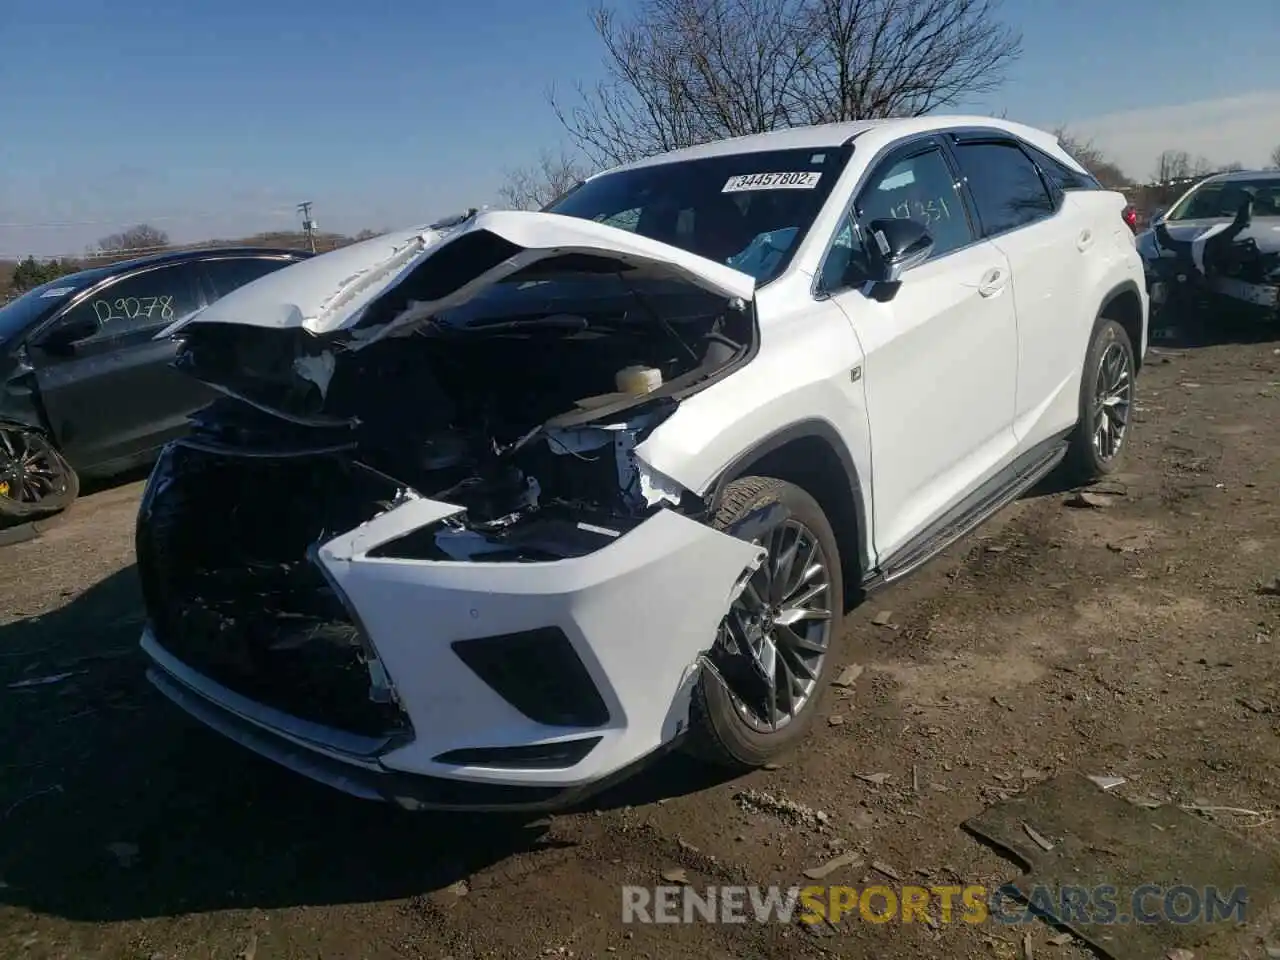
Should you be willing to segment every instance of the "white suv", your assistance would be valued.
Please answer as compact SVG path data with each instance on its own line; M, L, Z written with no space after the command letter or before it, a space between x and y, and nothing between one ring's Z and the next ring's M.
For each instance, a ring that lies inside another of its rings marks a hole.
M168 331L185 339L178 366L224 393L160 459L139 510L137 549L149 620L143 639L155 685L188 712L250 748L343 791L417 808L560 806L681 741L721 764L759 766L803 738L831 676L843 612L867 591L908 573L1063 462L1083 479L1111 471L1123 449L1149 315L1142 266L1119 194L1104 190L1044 132L986 118L922 118L795 129L677 151L595 176L541 212L486 212L353 245L257 280Z

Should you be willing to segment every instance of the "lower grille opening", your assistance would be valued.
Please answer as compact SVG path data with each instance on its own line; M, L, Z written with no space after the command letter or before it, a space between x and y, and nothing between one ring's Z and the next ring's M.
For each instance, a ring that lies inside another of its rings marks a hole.
M529 631L454 642L451 648L468 667L505 700L531 720L548 726L599 727L609 722L609 712L586 668L569 640L559 628L548 627Z
M393 735L408 730L407 719L394 703L374 701L363 636L319 568L307 558L313 544L369 520L395 496L394 483L336 454L280 458L227 456L177 445L167 448L157 465L139 513L135 548L145 601L157 642L185 664L238 694L302 719L369 736Z
M449 751L436 757L437 762L462 766L504 767L526 769L562 769L574 766L584 758L603 739L599 736L544 744L524 745L512 747L472 748Z

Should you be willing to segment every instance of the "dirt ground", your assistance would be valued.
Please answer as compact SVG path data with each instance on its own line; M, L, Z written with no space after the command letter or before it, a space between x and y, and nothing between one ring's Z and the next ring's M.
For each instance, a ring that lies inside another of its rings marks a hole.
M1267 335L1252 342L1166 344L1148 358L1129 458L1102 506L1074 508L1052 487L1025 498L908 581L873 597L849 619L840 662L866 668L851 689L834 691L805 748L775 768L721 783L677 756L579 812L536 820L409 814L337 795L259 760L187 721L146 685L136 644L140 618L131 536L139 483L93 494L38 540L0 549L0 725L0 956L40 958L440 958L560 956L638 958L723 957L976 958L1020 956L1022 934L985 926L851 923L838 932L781 925L626 925L620 922L622 884L653 885L680 867L691 884L805 884L802 872L849 848L911 882L1001 883L1018 868L962 831L959 823L1024 783L1065 770L1126 777L1126 789L1170 802L1263 811L1261 815L1209 814L1267 848L1280 845L1280 823L1266 813L1280 803L1280 599L1267 589L1280 571L1280 345ZM744 809L739 794L750 788L822 811L824 823ZM1049 943L1054 930L1030 927L1036 957L1086 957L1081 945ZM1267 956L1255 926L1237 934L1234 956ZM869 876L864 866L826 879L859 885ZM66 673L58 682L13 688L13 683Z

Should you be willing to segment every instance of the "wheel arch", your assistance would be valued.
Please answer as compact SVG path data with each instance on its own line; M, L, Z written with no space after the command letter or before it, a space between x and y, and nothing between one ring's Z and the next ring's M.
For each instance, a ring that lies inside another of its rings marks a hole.
M734 480L747 475L767 476L793 483L805 490L816 500L831 524L840 554L846 608L851 608L860 596L863 577L870 567L870 553L863 486L852 454L834 426L824 419L812 418L790 424L769 434L733 459L720 473L712 484L707 500L713 511L719 506L725 487Z
M1142 299L1137 283L1132 280L1126 280L1112 288L1103 299L1097 315L1117 322L1124 328L1130 339L1134 351L1135 371L1141 368L1143 360L1143 351L1146 317L1144 313Z

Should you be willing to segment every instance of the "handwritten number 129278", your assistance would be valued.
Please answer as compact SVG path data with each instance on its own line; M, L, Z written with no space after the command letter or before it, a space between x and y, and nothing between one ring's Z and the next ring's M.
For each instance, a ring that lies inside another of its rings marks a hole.
M174 297L170 295L120 298L114 300L102 299L93 301L93 308L100 323L105 324L111 321L129 321L148 320L163 321L175 319Z

